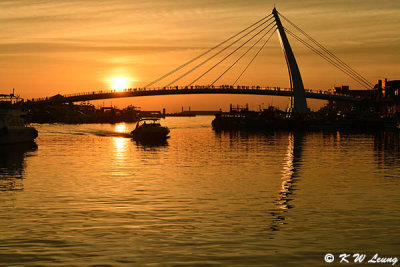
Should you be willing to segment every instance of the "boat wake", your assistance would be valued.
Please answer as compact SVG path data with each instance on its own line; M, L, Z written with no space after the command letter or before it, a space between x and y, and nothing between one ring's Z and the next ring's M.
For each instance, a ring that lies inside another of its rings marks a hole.
M88 130L68 131L50 131L46 133L51 134L56 134L71 135L90 136L109 137L129 138L133 138L132 137L130 133L118 132L103 130L92 130L88 129Z

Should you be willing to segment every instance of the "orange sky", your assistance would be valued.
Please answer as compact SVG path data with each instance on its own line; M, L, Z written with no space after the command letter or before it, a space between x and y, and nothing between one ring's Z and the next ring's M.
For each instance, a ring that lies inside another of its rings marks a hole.
M40 97L112 88L112 78L125 77L130 87L143 86L227 38L271 12L275 2L279 11L320 42L373 83L379 78L400 79L400 15L400 2L391 0L337 1L308 0L304 1L255 0L239 1L232 0L208 1L204 0L168 1L155 0L111 1L82 1L74 0L42 1L20 0L6 1L2 0L0 6L0 93L8 93L14 88L24 98ZM248 102L255 108L260 105L278 104L284 108L288 103L287 98L232 96L174 96L133 98L111 101L120 106L130 104L140 106L144 109L159 109L164 107L174 112L183 105L195 109L205 109L226 108L230 103L241 104ZM289 36L306 88L325 89L338 85L347 84L352 88L361 88L358 84L317 56ZM242 78L240 84L289 87L289 77L276 33ZM252 56L246 58L221 79L222 84L232 83ZM197 83L204 84L212 82L228 65L223 65ZM204 71L206 68L179 82L183 86ZM170 79L155 85L164 86ZM104 104L109 105L111 100L106 100Z

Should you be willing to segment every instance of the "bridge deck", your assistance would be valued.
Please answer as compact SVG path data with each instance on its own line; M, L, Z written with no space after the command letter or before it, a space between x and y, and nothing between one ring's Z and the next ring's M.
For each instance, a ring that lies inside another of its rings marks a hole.
M232 94L253 95L292 96L293 94L290 88L271 87L249 86L236 86L238 87L228 86L213 87L203 86L192 86L190 87L180 87L158 88L135 88L125 89L121 91L112 90L108 91L95 91L75 94L61 95L53 96L55 97L33 99L32 102L39 103L61 103L78 102L116 98L135 97L145 96L168 95L208 94ZM358 102L362 100L362 98L323 91L306 90L306 97L308 98L324 100L332 100Z

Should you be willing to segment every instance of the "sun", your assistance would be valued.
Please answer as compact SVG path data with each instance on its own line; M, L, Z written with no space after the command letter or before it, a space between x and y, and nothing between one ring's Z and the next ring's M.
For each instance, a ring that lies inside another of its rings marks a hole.
M112 78L111 83L112 81L112 89L114 89L118 91L123 91L121 90L125 89L129 87L129 82L127 78L121 77L117 77L119 78Z

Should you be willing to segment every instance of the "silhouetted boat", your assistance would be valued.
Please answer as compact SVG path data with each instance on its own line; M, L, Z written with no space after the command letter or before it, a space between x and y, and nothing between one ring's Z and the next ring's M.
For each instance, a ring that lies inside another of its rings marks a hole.
M261 112L251 111L250 112L247 104L245 108L237 106L238 107L233 107L231 103L230 110L228 113L216 113L215 118L212 122L213 129L220 130L258 130L263 131L269 129L270 125L269 125L268 121L263 118Z
M133 139L138 140L163 140L167 138L170 131L167 127L161 126L159 118L142 118L137 122L136 127L131 133Z
M385 117L376 112L365 110L348 110L343 112L339 111L331 112L309 112L305 114L289 113L281 111L272 107L263 110L259 112L253 111L249 111L248 108L231 108L230 112L217 114L212 122L213 129L218 130L252 130L265 132L267 130L358 130L383 130L388 129L392 130L399 129L399 120L394 117Z
M14 94L8 95L0 95L0 145L33 142L38 135L36 128L26 126L23 117L26 114L20 110L14 105L13 101L18 98L14 96Z

